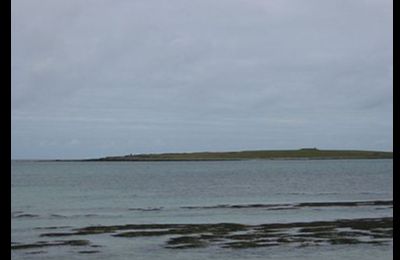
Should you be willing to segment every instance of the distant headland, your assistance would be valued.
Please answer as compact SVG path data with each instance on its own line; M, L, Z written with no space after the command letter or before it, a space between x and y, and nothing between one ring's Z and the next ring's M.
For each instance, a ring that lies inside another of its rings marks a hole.
M302 159L390 159L394 157L392 152L375 151L353 150L320 150L316 148L303 148L296 150L257 150L241 151L219 152L201 152L179 153L140 154L131 154L123 156L111 156L94 159L84 159L78 161L211 161L234 160L275 159L285 159L289 160Z

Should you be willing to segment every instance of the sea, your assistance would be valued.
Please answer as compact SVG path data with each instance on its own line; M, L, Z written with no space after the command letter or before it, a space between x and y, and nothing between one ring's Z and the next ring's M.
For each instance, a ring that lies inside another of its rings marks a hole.
M393 217L393 161L389 159L355 159L351 160L260 160L214 161L92 162L35 161L16 160L11 162L11 259L167 259L294 259L298 260L321 259L393 259L393 239L387 239L382 243L349 243L324 243L320 244L300 243L274 243L257 245L227 242L223 234L213 240L181 247L168 246L168 240L178 235L172 233L149 235L149 224L159 224L162 232L171 223L175 228L181 225L232 223L254 227L254 233L263 225L274 224L326 222L334 223L338 220L367 219L389 219ZM115 236L120 230L87 234L73 232L88 227L123 226L135 224L144 235L124 236ZM66 243L71 240L84 242ZM234 247L229 245L246 245Z

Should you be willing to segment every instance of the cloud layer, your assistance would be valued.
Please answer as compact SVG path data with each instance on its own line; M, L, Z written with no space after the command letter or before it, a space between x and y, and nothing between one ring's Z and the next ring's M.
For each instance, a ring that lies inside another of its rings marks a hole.
M74 158L154 152L261 149L294 149L302 147L314 147L336 149L365 149L392 150L392 81L393 77L392 54L392 1L357 0L353 1L282 0L278 1L244 0L157 0L153 1L135 0L110 1L106 0L42 0L39 6L34 0L12 0L12 158Z

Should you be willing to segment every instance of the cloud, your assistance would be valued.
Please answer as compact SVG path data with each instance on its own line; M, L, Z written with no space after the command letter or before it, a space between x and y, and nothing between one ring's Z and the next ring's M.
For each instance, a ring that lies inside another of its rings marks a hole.
M12 0L12 154L14 158L33 157L76 157L131 153L193 150L264 149L296 148L304 146L334 148L348 147L362 149L392 150L392 1L352 1L337 0L328 2L312 0L301 1L219 0L186 1L182 0L133 1L77 0L42 1L40 6L28 0ZM72 140L80 140L66 150L63 146Z

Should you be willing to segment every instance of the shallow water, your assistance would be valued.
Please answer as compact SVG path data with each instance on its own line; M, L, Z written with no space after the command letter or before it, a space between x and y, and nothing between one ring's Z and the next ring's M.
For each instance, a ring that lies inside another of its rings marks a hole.
M97 225L141 224L158 223L237 223L253 225L271 223L282 223L324 221L342 219L393 217L392 205L367 204L363 205L346 205L298 206L302 203L324 202L391 201L393 197L393 171L392 160L250 160L246 161L200 162L43 162L13 161L11 178L12 192L12 242L24 244L65 239L40 237L43 233L49 232L49 227L61 227L50 232L66 232L76 228ZM243 249L227 249L216 246L188 249L165 249L166 236L124 238L101 234L69 237L67 239L86 239L98 247L58 246L19 250L12 250L12 259L210 259L322 259L392 259L392 243L380 245L359 244L345 245L329 245L305 247L294 247L290 245ZM81 251L99 251L85 254Z

